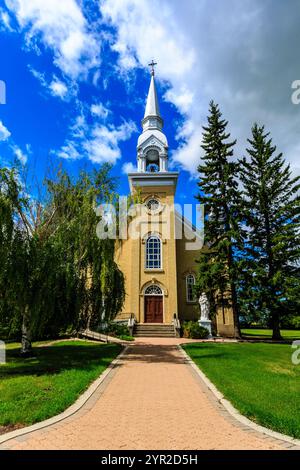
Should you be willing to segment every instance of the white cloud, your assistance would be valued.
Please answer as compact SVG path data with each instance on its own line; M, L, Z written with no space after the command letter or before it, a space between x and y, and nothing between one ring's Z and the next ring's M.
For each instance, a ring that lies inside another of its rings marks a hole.
M27 155L22 151L20 147L15 144L11 138L10 140L11 134L11 132L6 128L4 124L0 120L0 142L7 141L9 138L9 148L17 158L22 164L26 164L27 160ZM27 143L26 147L27 153L31 153L31 149L29 145Z
M131 137L132 133L136 131L136 125L132 122L126 122L117 127L111 125L107 127L103 125L94 127L91 134L91 138L84 142L83 146L90 160L96 163L108 162L115 163L121 156L119 145L119 142L126 141Z
M33 74L32 75L41 83L41 85L47 88L49 86L45 78L45 74L38 71L29 65L28 66L29 71Z
M11 32L13 31L13 29L11 25L11 20L9 14L4 9L0 8L0 30L3 29L5 29Z
M100 79L101 74L100 69L97 69L94 73L93 75L92 82L95 87L97 87L99 79Z
M0 120L0 142L6 141L10 138L8 147L22 164L26 164L28 158L26 154L22 151L20 147L13 142L13 139L10 139L11 135L11 132L6 128L4 124ZM26 147L27 153L31 153L31 148L29 144L27 144Z
M15 144L12 148L15 155L20 162L24 165L27 163L27 159L28 159L27 155L16 145Z
M100 4L101 11L106 21L109 21L118 28L118 35L113 47L120 54L120 58L122 65L130 68L136 65L135 57L136 55L140 64L146 66L153 56L158 60L160 74L163 78L170 79L171 76L180 77L186 72L190 70L195 60L195 52L189 43L188 39L178 30L168 3L157 0L103 0Z
M122 172L125 174L136 172L137 170L136 166L131 162L127 162L123 164L122 168Z
M66 85L62 82L59 80L55 78L50 84L49 87L51 91L53 96L56 96L62 99L64 99L68 93L68 89Z
M57 97L65 101L71 97L76 95L77 90L77 86L74 81L70 80L66 83L61 80L54 75L52 76L51 81L47 81L45 74L38 71L29 65L28 67L29 70L32 74L40 83L42 87L46 89L47 93L48 93L52 96Z
M178 109L181 113L185 114L189 112L190 111L194 96L192 92L186 88L182 87L180 91L176 92L174 88L168 89L164 96L165 100L170 102L174 104Z
M201 146L200 148L201 140L201 131L193 132L190 136L184 143L180 144L178 148L172 155L174 162L180 164L182 168L189 172L193 176L195 176L197 167L198 167L202 153Z
M110 112L102 103L98 103L96 104L92 104L90 109L92 114L103 119L106 119L108 116Z
M79 153L74 142L68 140L61 148L58 153L57 152L58 157L66 159L74 160L79 159L83 157L82 153Z
M102 163L107 162L114 164L121 156L121 152L119 146L120 142L128 140L136 129L136 125L131 121L122 123L119 127L112 124L107 125L96 123L92 126L88 125L83 114L76 118L75 124L70 129L70 136L57 154L60 158L71 159L87 158L94 163Z
M99 40L90 29L87 21L79 5L76 0L6 0L7 8L15 15L20 26L26 35L26 40L28 45L34 48L37 39L42 39L46 47L50 48L54 54L54 62L56 66L60 68L62 72L73 79L79 78L85 78L90 70L99 66L99 51L100 47Z
M116 35L111 47L119 53L119 66L128 71L136 66L146 67L152 57L158 62L156 78L168 81L170 86L164 97L175 105L184 116L183 129L178 129L179 147L172 155L173 160L194 175L203 152L200 148L202 127L206 122L209 101L213 99L218 102L225 118L229 120L232 137L239 139L235 154L239 157L244 151L253 121L264 123L273 136L274 142L291 163L294 170L299 170L298 141L300 122L300 107L291 104L291 83L300 77L299 61L295 59L294 44L298 44L300 39L299 20L300 13L298 2L273 2L257 0L230 0L215 2L204 0L163 0L101 0L100 6L104 19L116 29Z
M5 126L1 120L0 123L0 141L4 141L8 139L9 138L11 134L10 132Z

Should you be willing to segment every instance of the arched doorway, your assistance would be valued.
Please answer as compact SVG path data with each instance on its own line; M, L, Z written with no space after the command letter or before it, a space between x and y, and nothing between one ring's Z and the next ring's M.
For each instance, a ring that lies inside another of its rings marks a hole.
M145 290L144 297L145 301L144 312L144 319L145 323L163 323L163 294L161 288L157 285L150 285Z

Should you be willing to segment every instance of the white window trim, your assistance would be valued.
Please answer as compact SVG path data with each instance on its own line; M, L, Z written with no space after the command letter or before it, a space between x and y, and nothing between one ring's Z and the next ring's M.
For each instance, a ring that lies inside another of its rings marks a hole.
M153 195L149 197L144 201L144 205L148 214L151 216L157 215L158 214L163 211L163 206L161 202L159 197L155 195ZM155 200L158 202L158 206L157 209L153 210L149 209L147 205L151 200Z
M146 296L150 295L163 297L161 296L163 296L163 292L161 288L158 284L154 284L152 285L153 284L149 285L144 289L144 295ZM160 291L160 293L147 293L147 290L152 288L158 288Z
M148 234L148 235L145 241L145 250L144 269L146 271L163 271L163 259L162 254L163 246L163 242L160 236L156 233L151 233L153 234ZM154 237L158 239L160 244L160 265L161 266L152 268L147 266L147 250L148 240L153 237Z
M196 303L196 298L195 298L191 300L188 297L188 279L189 277L193 277L193 286L195 285L196 281L195 275L194 273L190 273L185 276L185 280L186 296L186 302L190 304L195 303Z

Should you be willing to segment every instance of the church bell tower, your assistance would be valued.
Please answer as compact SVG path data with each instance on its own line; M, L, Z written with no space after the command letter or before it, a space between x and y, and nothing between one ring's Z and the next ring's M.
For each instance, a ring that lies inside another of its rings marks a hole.
M142 125L142 130L137 143L137 171L128 175L131 195L138 191L148 216L146 221L142 221L139 227L140 235L139 239L127 240L130 246L131 254L126 271L128 298L126 310L134 314L139 323L171 323L177 311L177 279L174 200L178 176L178 172L169 171L168 164L168 143L167 138L163 131L163 120L160 113L158 97L155 80L154 61L151 65L151 78Z

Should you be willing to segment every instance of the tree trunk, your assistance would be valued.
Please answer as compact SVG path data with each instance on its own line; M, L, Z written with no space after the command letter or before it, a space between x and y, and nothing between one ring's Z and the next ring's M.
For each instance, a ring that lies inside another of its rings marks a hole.
M272 313L272 328L273 332L272 337L273 340L282 340L282 338L280 330L280 326L279 317L278 311L277 310Z
M271 301L269 298L269 304L268 306L271 312L271 320L272 328L273 332L272 337L273 340L282 340L280 329L280 323L279 319L280 319L279 311L276 306L276 292L273 286L271 289L272 296ZM265 211L265 227L267 235L266 249L267 255L268 265L269 271L268 275L269 279L269 283L271 284L273 278L274 272L274 260L272 248L271 237L270 223L269 218L269 214Z
M239 322L239 312L237 300L236 288L234 284L235 283L231 283L231 290L232 308L233 312L234 328L234 337L237 339L241 339L241 334Z
M237 339L241 339L241 335L239 321L239 311L237 295L235 280L231 273L231 279L229 280L230 284L230 287L231 301L233 313L234 329L234 337ZM233 262L233 255L232 248L230 245L228 252L228 266L229 270L232 266Z
M31 335L30 318L29 309L27 305L24 309L22 326L22 330L21 351L21 356L26 357L27 357L31 356L32 352Z

